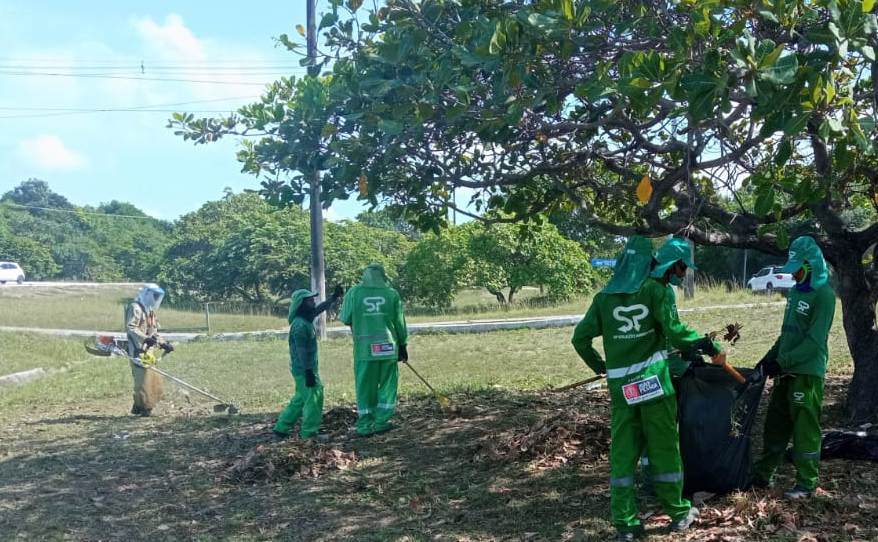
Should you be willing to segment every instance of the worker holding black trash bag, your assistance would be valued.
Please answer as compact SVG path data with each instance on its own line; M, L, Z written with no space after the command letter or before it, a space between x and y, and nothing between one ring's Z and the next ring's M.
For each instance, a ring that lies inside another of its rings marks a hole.
M637 512L634 476L641 453L645 449L650 461L650 471L657 498L672 521L671 530L687 530L698 516L698 510L682 497L683 475L677 424L677 405L668 365L668 344L682 351L699 350L724 363L719 346L708 338L679 323L671 284L679 282L688 267L693 267L687 242L681 239L668 240L653 257L652 243L647 239L635 236L629 239L617 261L613 277L595 297L583 320L577 325L572 341L574 348L587 365L598 374L606 374L611 402L610 488L612 520L621 540L632 540L643 530ZM602 336L606 363L592 346L592 339Z

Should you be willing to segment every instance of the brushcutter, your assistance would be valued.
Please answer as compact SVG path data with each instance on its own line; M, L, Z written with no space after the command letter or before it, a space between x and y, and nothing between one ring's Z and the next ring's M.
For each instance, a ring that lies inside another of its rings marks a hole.
M439 393L420 375L408 361L401 361L412 371L425 385L433 394L438 403L443 410L452 410L452 404L449 398Z
M146 369L154 371L159 374L190 390L195 392L218 403L213 406L213 412L226 412L230 415L236 414L241 411L234 403L228 402L216 396L198 388L152 365L146 364L134 363Z
M158 368L153 364L159 360L150 355L154 361L151 363L144 363L142 359L137 357L131 358L126 351L119 345L128 343L122 339L116 339L112 337L100 336L95 346L85 345L86 350L91 354L102 357L117 356L127 357L134 364L147 370L151 370L168 379L198 394L217 402L213 407L213 412L226 412L231 415L239 413L240 409L236 404L224 400L208 392L194 386L185 381Z

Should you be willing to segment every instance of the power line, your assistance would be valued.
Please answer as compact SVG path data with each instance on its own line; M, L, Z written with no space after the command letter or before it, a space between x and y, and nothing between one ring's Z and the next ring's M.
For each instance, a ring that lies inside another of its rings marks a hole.
M0 75L29 76L71 77L114 79L129 80L152 81L175 82L180 82L223 85L237 85L260 86L264 86L268 83L262 83L238 81L204 80L176 78L144 77L127 76L107 74L76 74L53 72L22 72L0 71Z
M0 206L5 206L23 209L31 209L72 214L97 216L111 218L117 218L136 219L157 221L161 222L162 220L149 216L127 215L122 215L84 211L80 210L72 210L23 205L5 202L0 202Z
M284 65L270 64L262 65L252 64L244 65L210 66L204 65L200 66L192 65L151 65L138 63L118 65L83 65L77 66L65 64L43 65L8 64L0 63L0 69L9 70L22 70L33 71L56 70L70 71L87 70L130 70L139 72L160 71L214 71L218 72L235 71L245 72L256 71L298 71L303 72L307 69L297 65Z
M135 110L188 105L206 103L211 103L234 100L251 100L258 99L260 96L234 96L219 98L196 100L168 103L143 105L139 106L131 106L120 108L79 108L57 107L26 107L0 106L0 110L42 111L91 111L122 110Z
M0 119L40 118L52 117L71 116L98 113L160 113L166 114L180 112L176 109L93 109L95 110L72 111L48 113L40 113L16 115L6 115L0 116ZM187 113L200 114L226 114L232 112L229 110L186 110Z

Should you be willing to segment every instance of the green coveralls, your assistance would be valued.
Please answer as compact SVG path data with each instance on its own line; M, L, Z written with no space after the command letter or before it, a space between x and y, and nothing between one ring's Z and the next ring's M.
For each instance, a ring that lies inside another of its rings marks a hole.
M767 355L768 359L775 358L783 371L776 377L765 421L762 457L754 465L755 476L766 482L770 481L776 469L782 461L790 438L793 442L793 460L796 470L796 484L812 492L817 485L822 437L820 421L825 375L828 358L828 335L833 321L835 309L835 295L828 283L828 272L818 247L810 237L801 237L790 246L791 262L784 268L795 267L794 272L800 268L804 258L813 266L808 284L796 286L789 294L780 336Z
M364 435L385 430L390 426L390 419L395 412L397 402L399 345L407 345L407 329L400 297L396 290L388 286L383 267L374 263L365 269L361 283L351 288L345 295L339 319L352 328L355 381L358 414L357 433Z
M629 293L613 293L607 291L614 281L597 295L584 318L576 327L572 341L574 348L587 365L597 373L607 373L611 404L610 494L612 519L615 527L621 532L637 530L640 524L636 504L634 476L641 453L645 450L648 457L656 495L666 512L676 521L686 517L691 507L690 501L682 498L683 473L677 424L677 408L668 365L667 343L682 350L688 350L704 337L679 323L672 288L647 278L639 290ZM605 363L592 345L592 339L602 336L606 359ZM652 246L643 246L640 250L649 251Z
M318 373L319 366L317 341L313 322L296 315L298 309L305 297L313 297L310 292L301 290L294 293L290 308L289 320L291 324L288 339L290 358L290 368L295 384L295 391L289 403L280 414L274 428L275 432L287 434L291 433L296 422L301 418L300 437L304 439L314 436L318 433L321 421L324 398L324 389ZM316 382L314 387L307 387L305 374L308 369L314 371Z

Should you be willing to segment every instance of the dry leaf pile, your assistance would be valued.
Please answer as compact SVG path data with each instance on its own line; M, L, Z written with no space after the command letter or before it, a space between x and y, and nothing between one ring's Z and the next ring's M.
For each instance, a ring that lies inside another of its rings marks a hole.
M306 441L304 442L287 442L275 445L259 445L242 457L233 462L225 471L224 478L229 481L242 482L282 480L292 478L316 478L327 472L338 470L347 470L356 464L358 460L355 451L346 451L327 445Z
M522 430L518 430L510 434L494 435L479 446L475 458L499 461L532 461L535 469L547 469L554 468L572 461L580 461L591 462L606 459L609 449L609 437L610 433L608 419L603 416L572 411L561 411L553 414Z

